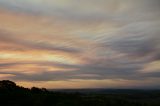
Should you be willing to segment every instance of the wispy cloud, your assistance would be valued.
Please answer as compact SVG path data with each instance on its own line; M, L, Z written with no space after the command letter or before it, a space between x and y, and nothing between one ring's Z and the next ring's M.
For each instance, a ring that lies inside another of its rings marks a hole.
M31 86L35 84L35 82L41 82L36 86L42 86L50 88L60 88L64 87L68 88L107 87L159 87L158 81L160 73L159 65L160 57L160 29L159 31L160 23L159 0L101 0L58 0L26 0L28 1L20 0L16 0L12 1L8 0L1 0L0 3L0 68L0 79L9 79L14 80L25 86Z

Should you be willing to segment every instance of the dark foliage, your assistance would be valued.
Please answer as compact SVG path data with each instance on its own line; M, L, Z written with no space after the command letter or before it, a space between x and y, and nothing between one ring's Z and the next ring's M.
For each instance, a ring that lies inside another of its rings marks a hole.
M160 106L160 92L158 91L137 91L137 90L130 92L126 90L127 93L123 93L126 91L124 90L123 92L115 90L119 93L114 93L113 91L110 93L94 93L96 92L86 93L66 92L62 92L58 91L54 92L52 91L48 91L44 88L39 88L33 87L30 89L18 86L13 82L12 81L5 80L1 81L0 82L0 106Z

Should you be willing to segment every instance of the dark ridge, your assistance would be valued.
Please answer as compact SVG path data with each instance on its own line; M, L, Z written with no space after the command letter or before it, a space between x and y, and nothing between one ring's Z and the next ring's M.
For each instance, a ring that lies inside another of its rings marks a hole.
M148 90L120 89L82 89L76 90L72 89L68 90L55 90L51 91L44 88L40 88L34 87L30 88L25 88L17 85L13 82L8 80L2 80L4 81L0 81L0 106L160 106L160 91L158 90Z

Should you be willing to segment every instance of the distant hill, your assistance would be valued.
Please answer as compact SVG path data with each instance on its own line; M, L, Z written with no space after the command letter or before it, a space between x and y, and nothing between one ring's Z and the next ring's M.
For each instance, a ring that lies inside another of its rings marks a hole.
M160 94L160 90L154 89L146 89L148 90L144 89L109 89L100 88L96 89L49 89L49 91L59 92L72 93L85 93L83 94L89 93L104 94L132 94L135 93L133 94L138 93L136 94L145 93L158 93L159 92Z

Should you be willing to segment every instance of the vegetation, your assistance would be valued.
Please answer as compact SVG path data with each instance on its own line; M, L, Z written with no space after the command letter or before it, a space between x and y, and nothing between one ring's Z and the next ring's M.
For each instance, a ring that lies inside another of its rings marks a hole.
M142 91L137 92L136 90L131 93L129 93L126 91L127 93L122 92L114 93L113 92L109 93L96 93L98 92L85 93L71 92L49 91L44 88L39 88L33 87L30 89L18 86L13 82L12 81L5 80L1 81L0 82L0 106L160 106L160 92L158 91L149 92L151 91L140 92Z

